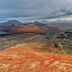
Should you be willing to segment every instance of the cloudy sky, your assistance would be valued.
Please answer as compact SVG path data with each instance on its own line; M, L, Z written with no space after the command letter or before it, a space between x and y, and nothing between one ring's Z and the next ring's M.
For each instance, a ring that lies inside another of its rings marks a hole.
M48 17L58 17L67 15L71 15L72 13L72 0L0 0L0 20L7 18L13 18L28 17L35 17L39 18L38 17L42 18L45 17L43 18Z

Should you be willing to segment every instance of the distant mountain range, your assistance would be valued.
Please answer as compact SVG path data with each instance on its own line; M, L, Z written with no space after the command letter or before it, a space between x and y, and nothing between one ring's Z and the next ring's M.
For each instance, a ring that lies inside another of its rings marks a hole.
M40 29L39 28L43 30L41 31L46 30L47 31L49 27L56 27L61 28L68 29L72 30L72 22L45 22L47 23L42 22L44 23L36 21L32 23L24 23L20 22L17 20L9 20L9 21L1 23L0 24L0 31L4 31L8 32L12 30L11 29L15 28L19 27L17 28L24 26L22 27L26 29L30 28L28 29L34 30L34 28ZM25 28L25 27L26 27L27 28ZM16 30L17 30L17 29L16 28Z
M32 22L30 23L23 23L17 20L8 20L10 21L0 23L0 31L10 31L8 30L12 27L19 26L23 25L24 26L28 25L27 26L31 24L39 26L46 26L46 24L38 22L37 21L33 23Z
M10 26L14 24L21 24L23 23L16 20L8 20L10 21L0 23L0 26Z
M9 28L15 25L17 25L22 24L22 23L16 20L8 20L10 21L0 23L0 31L9 31Z

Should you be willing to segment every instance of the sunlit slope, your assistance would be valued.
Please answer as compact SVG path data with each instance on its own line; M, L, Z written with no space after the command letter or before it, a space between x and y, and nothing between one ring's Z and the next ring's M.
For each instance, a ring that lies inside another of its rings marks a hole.
M33 25L23 25L21 26L16 26L11 29L12 32L41 32L43 30L41 29L37 26Z

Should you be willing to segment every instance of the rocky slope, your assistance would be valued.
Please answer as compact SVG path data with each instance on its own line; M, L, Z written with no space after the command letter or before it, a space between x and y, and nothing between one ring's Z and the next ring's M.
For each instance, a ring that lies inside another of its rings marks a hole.
M21 45L17 45L7 49L0 52L0 72L72 72L72 55L65 55L57 54L50 52L46 53L46 52L35 51L37 50L32 49L30 45L26 43L24 44L23 45L25 48L20 48L22 45L21 43Z

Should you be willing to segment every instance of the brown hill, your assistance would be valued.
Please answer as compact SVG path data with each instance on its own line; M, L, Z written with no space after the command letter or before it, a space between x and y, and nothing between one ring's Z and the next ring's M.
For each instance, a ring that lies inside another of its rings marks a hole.
M22 32L43 32L43 30L38 26L31 24L29 25L22 25L16 26L11 28L10 31L15 32L19 32L17 33Z
M10 28L10 31L13 32L17 33L26 32L48 32L46 31L53 32L59 32L59 29L58 28L46 25L42 26L43 25L30 24L26 24L28 25L15 25L15 26Z

